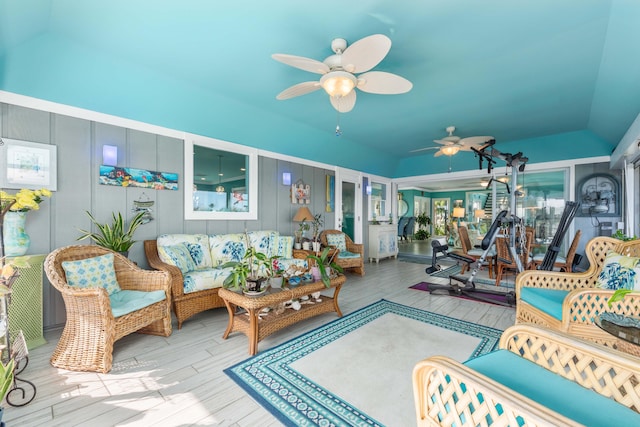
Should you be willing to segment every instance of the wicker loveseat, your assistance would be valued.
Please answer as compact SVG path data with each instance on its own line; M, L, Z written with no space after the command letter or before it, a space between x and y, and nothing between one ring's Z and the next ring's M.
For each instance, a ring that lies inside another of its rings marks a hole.
M143 270L123 256L99 246L82 246L78 245L60 248L50 253L45 260L44 269L51 284L62 294L66 309L66 321L64 329L51 359L51 364L58 368L80 371L110 372L112 366L114 341L134 332L165 336L169 336L172 331L170 305L170 280L167 272ZM89 280L91 265L84 264L89 260L100 258L108 260L111 253L113 257L111 275L114 271L119 288L112 291L102 287L104 275L97 275L95 283ZM72 283L74 273L67 273L71 268L70 263L78 266L76 276L80 278L80 283Z
M561 332L529 325L515 325L502 334L498 350L467 361L463 364L443 356L433 356L418 363L413 370L413 384L418 426L550 426L587 426L640 425L640 359L623 353L610 351L606 348Z
M222 269L217 267L227 262L240 260L246 251L245 246L246 237L244 233L214 235L198 234L166 234L159 236L157 240L144 240L145 253L150 267L168 272L171 278L172 306L180 329L185 320L196 314L213 308L224 307L224 302L218 295L218 291L222 286L225 279L230 274L231 268ZM303 259L293 259L293 236L281 236L275 231L249 231L247 235L252 246L269 257L277 255L280 266L285 270L291 263L306 268L307 262Z
M516 279L516 323L532 323L567 332L573 335L615 348L618 346L618 339L598 327L594 322L597 315L604 312L612 312L622 315L640 317L640 293L629 294L623 300L608 307L607 303L614 291L596 287L598 278L603 268L607 254L611 251L627 256L640 257L640 240L624 242L610 237L596 237L588 242L585 250L590 266L586 272L575 273L529 270L520 273Z
M355 244L347 234L339 230L323 230L320 235L320 241L323 247L333 247L341 251L340 252L334 261L335 262L344 269L349 269L363 277L365 273L364 268L364 246L361 244Z

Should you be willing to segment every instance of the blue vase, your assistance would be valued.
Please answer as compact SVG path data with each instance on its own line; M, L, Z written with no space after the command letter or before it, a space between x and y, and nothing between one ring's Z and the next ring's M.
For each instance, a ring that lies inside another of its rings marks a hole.
M5 214L3 221L4 253L7 256L22 256L28 251L30 243L30 239L25 230L25 225L27 212L14 212L10 211Z

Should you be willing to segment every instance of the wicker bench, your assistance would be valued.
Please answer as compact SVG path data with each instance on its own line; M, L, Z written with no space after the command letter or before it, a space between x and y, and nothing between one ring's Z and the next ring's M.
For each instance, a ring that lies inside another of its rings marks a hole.
M538 426L558 425L567 426L587 425L591 426L640 425L640 359L621 353L611 351L601 346L560 332L528 325L516 325L506 330L502 336L498 350L468 361L463 364L443 356L435 356L419 362L413 370L413 384L418 426L510 426L517 425Z

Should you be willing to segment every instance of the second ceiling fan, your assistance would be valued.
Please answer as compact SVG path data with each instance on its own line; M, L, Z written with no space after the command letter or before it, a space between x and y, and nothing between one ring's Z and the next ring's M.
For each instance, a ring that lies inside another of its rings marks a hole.
M312 92L322 88L329 94L331 105L341 113L349 112L353 109L356 99L356 88L365 92L377 94L399 94L407 92L412 89L412 83L406 79L391 73L379 71L369 71L381 62L390 50L392 40L381 34L375 34L356 41L348 47L346 40L340 38L332 40L331 47L334 53L322 62L309 58L285 54L273 54L271 58L296 68L323 75L318 81L311 81L299 83L284 90L275 97L279 100L285 100Z
M436 157L443 155L452 156L456 154L460 151L472 151L472 148L479 148L486 143L494 139L494 136L475 136L463 138L453 135L453 133L456 129L455 125L445 128L449 135L439 140L434 140L434 142L442 146L429 147L413 150L410 152L416 152L428 150L439 150L433 155Z

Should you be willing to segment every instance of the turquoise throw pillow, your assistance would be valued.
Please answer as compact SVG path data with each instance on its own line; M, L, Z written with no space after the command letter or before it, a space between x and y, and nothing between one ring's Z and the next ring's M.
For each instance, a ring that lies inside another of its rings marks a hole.
M611 250L606 256L602 270L597 280L597 286L601 288L610 290L627 289L636 289L640 290L640 270L639 266L640 258L624 256Z
M327 244L330 246L334 246L340 251L347 251L345 237L343 233L338 233L340 234L327 234L326 236L327 240Z
M158 248L158 253L162 261L168 264L173 265L179 268L183 274L196 270L196 264L192 257L189 249L184 242L174 245L162 246Z
M113 263L114 261L114 255L111 253L100 256L74 261L63 261L62 266L66 275L68 285L80 288L88 288L101 287L105 288L109 295L115 294L113 293L120 291L120 287L117 281Z

